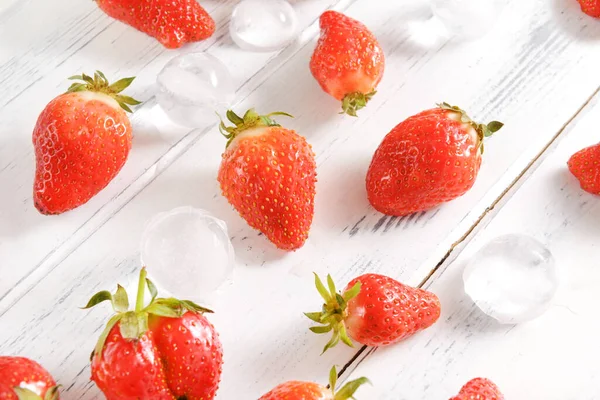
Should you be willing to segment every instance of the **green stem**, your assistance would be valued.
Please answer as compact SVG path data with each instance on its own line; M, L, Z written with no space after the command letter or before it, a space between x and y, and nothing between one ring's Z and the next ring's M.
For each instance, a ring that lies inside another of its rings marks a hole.
M140 274L137 293L135 310L137 314L138 313L142 311L144 304L144 300L146 281L146 276L147 274L145 266L141 271Z

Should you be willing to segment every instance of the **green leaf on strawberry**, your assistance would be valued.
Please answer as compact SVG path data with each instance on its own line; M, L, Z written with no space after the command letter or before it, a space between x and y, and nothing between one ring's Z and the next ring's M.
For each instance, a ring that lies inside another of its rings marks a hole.
M324 91L342 102L342 113L357 117L357 111L365 107L376 93L376 89L383 76L385 68L385 57L382 49L373 33L362 23L339 12L332 10L327 10L320 17L319 22L321 34L311 58L309 66L312 74Z
M313 382L293 381L285 382L277 386L265 395L261 396L259 400L271 400L292 399L315 400L327 399L336 400L343 400L354 399L354 394L362 385L371 383L367 378L363 377L357 379L346 383L341 389L337 390L338 373L334 365L329 372L329 388Z
M265 127L276 126L281 126L270 117L275 116L286 116L291 118L295 118L291 115L284 112L274 112L264 115L259 115L253 108L246 111L243 117L238 116L233 110L229 110L226 112L226 116L229 121L235 125L233 126L226 126L224 121L219 116L220 120L219 129L221 133L228 141L226 147L231 143L236 136L246 130L263 126Z
M370 92L365 94L360 92L356 92L350 93L344 96L342 100L342 110L339 114L346 114L352 116L357 117L357 111L365 107L377 92L375 89Z
M15 387L13 389L19 400L59 400L59 391L60 385L51 387L47 390L45 395L43 398L34 392L28 389L20 387Z
M371 384L370 380L366 377L362 377L352 381L346 383L340 390L336 392L337 376L337 371L334 365L330 371L329 385L331 390L334 394L333 400L342 400L353 399L355 393L362 385L367 384Z
M223 136L228 139L217 178L223 195L249 225L258 230L280 249L290 251L296 250L303 246L308 236L314 213L314 200L316 188L316 164L313 151L306 139L294 131L281 126L271 118L278 115L292 116L282 112L275 112L264 115L258 114L254 109L250 109L241 117L231 110L227 112L227 118L234 126L226 126L222 119L219 128Z
M121 108L130 113L132 112L131 108L127 105L138 105L142 103L130 97L119 94L131 85L135 78L136 77L131 77L123 78L111 84L103 73L99 71L96 71L93 78L85 74L71 76L68 80L84 81L82 82L74 82L69 88L67 92L78 92L87 91L103 93L115 99Z
M146 278L146 269L142 268L139 279L135 310L129 310L128 296L125 289L119 284L114 295L107 291L98 292L91 298L83 309L89 309L105 301L110 301L116 314L112 316L98 340L92 356L96 355L100 358L107 338L112 328L118 323L120 332L123 338L133 340L139 338L148 331L148 321L150 315L171 318L181 318L187 311L198 314L211 313L213 311L188 300L181 300L174 298L157 298L157 289L153 282ZM152 296L149 304L144 305L146 287Z
M324 301L321 311L304 314L310 319L320 325L308 328L313 332L319 334L331 333L331 337L325 346L323 352L337 345L340 341L349 346L354 346L351 338L364 345L373 346L383 346L392 344L430 326L439 318L440 312L439 299L434 294L418 288L413 288L385 276L376 274L364 274L350 281L342 293L338 293L331 277L327 277L327 290L319 278L315 273L315 285Z
M333 331L332 337L323 349L323 353L329 349L336 346L341 341L350 347L354 347L352 342L347 333L344 322L348 315L347 312L348 301L357 296L361 288L361 283L357 282L353 287L342 295L338 293L331 275L327 276L328 289L327 290L319 277L315 272L315 285L318 291L325 302L321 312L305 313L308 318L323 325L309 328L313 333L322 334Z

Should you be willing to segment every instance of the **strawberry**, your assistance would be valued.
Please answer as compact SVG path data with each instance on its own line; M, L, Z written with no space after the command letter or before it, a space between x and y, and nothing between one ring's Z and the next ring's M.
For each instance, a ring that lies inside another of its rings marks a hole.
M336 345L340 340L349 346L354 347L349 337L364 345L371 346L383 346L396 343L432 325L439 318L441 310L440 302L436 295L421 289L407 286L389 277L376 274L367 274L360 276L349 282L343 293L337 293L334 282L329 274L327 278L328 291L315 273L315 286L325 301L321 312L305 313L307 317L323 326L310 327L314 333L322 334L333 331L332 339L326 344L323 352Z
M165 47L171 49L178 48L189 42L196 42L209 38L215 32L215 22L205 10L200 6L196 0L96 0L99 7L109 16L127 24L140 31L155 38Z
M364 107L376 92L376 88L382 78L384 70L384 54L377 40L367 27L361 23L336 11L328 10L323 13L320 18L321 34L314 52L310 61L310 68L313 75L323 90L338 100L342 100L342 112L352 116L357 116L356 111Z
M574 154L568 161L568 167L571 173L578 179L583 190L593 194L600 195L600 144L599 144L585 148Z
M580 5L583 12L588 15L596 18L600 18L600 0L578 0Z
M373 158L366 177L366 185L369 202L377 210L387 215L402 216L430 209L440 204L454 199L464 194L473 186L481 164L484 137L490 136L504 125L496 120L487 125L475 123L460 108L443 103L437 108L422 112L407 119L395 127L384 139L376 151Z
M58 400L59 396L58 391L58 387L52 377L41 365L34 361L23 357L0 356L0 399L5 400Z
M132 112L128 105L141 104L130 97L119 94L130 85L134 78L124 78L110 85L103 73L97 71L93 78L84 74L69 78L75 80L82 80L82 83L73 83L67 93L60 95L49 103L38 118L33 134L33 142L36 159L36 168L33 195L35 207L43 214L58 214L68 211L85 203L106 186L118 173L127 159L131 146L132 135L130 122L125 111Z
M463 386L459 394L451 399L449 400L504 400L504 396L500 393L499 389L494 383L487 379L483 378L475 378Z
M339 400L354 399L354 394L362 384L369 383L368 379L363 377L347 383L336 393L337 373L335 366L330 370L330 377L329 388L313 382L293 381L288 381L277 386L265 395L261 396L259 400Z
M135 311L128 311L129 305L127 293L120 285L114 295L105 290L93 296L85 307L90 308L104 301L111 301L116 314L110 319L92 354L91 378L103 392L108 400L173 400L177 399L200 400L209 400L214 398L219 385L222 368L222 347L216 331L203 314L213 312L190 301L171 298L157 298L157 290L153 283L147 278L145 267L140 274ZM152 296L150 303L144 307L144 297L146 285Z
M314 204L316 173L316 165L312 149L305 139L292 130L281 127L269 117L276 115L289 115L281 112L260 116L253 110L248 110L242 118L230 110L226 117L236 126L228 127L221 121L220 130L228 140L226 149L222 156L218 179L223 195L251 227L261 231L265 236L279 248L285 250L295 250L303 246L308 236L314 213Z

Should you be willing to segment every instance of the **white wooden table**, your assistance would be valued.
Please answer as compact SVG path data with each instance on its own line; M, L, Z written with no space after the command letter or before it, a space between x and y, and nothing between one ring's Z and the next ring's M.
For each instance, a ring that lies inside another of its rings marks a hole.
M210 317L221 334L226 357L218 399L254 399L285 379L325 381L332 363L343 368L342 379L366 374L375 384L358 392L359 399L448 399L471 377L486 376L497 382L509 399L579 400L600 399L600 323L596 313L600 298L600 198L582 192L566 169L566 160L575 150L600 141L600 21L582 15L575 0L510 0L494 31L475 43L451 39L424 44L415 32L431 15L424 1L320 0L292 0L302 22L299 40L276 53L250 53L235 48L228 34L228 19L237 0L203 0L219 29L210 40L168 52L155 41L104 15L92 1L2 0L0 8L0 354L29 356L41 362L64 387L64 399L95 399L103 396L89 380L89 354L106 320L108 309L79 310L91 294L121 282L133 282L139 270L139 240L145 224L153 214L186 204L205 209L227 222L238 259L234 285L211 305L217 312ZM305 135L315 148L319 171L315 217L309 241L300 251L284 255L242 221L219 193L216 176L224 143L213 120L197 130L172 129L153 118L155 75L172 56L190 51L207 51L224 61L231 69L237 86L237 110L288 111L297 117L285 124ZM132 116L135 137L129 161L114 181L86 205L64 215L48 217L38 214L31 201L34 160L30 136L38 114L52 97L65 90L68 75L100 69L111 77L137 75L130 94L147 102ZM474 188L463 197L434 210L404 218L389 218L372 210L365 197L364 177L373 152L385 134L401 120L440 101L456 103L481 120L499 119L506 127L487 142L482 169ZM444 307L438 324L401 344L377 350L341 347L320 355L325 338L309 333L310 321L301 314L320 306L312 281L312 272L329 273L341 284L364 272L383 273L412 285L422 285L438 294ZM541 318L516 326L502 326L483 316L464 295L460 277L465 260L487 240L504 233L528 233L549 246L566 274L556 303ZM310 74L307 64L318 34L318 15L329 7L364 21L380 40L386 54L386 74L373 101L357 119L338 115L339 104L322 92Z

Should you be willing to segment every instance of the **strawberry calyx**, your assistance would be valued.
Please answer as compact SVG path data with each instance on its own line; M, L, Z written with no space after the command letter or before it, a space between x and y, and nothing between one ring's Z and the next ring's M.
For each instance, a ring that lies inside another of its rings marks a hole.
M140 271L135 309L130 312L127 292L121 285L117 285L116 293L112 294L108 291L100 291L94 295L83 309L89 309L105 301L110 301L116 314L111 317L99 338L91 357L97 354L100 358L106 340L112 328L118 323L121 335L125 339L135 340L143 336L148 329L148 320L150 315L171 318L181 318L187 311L199 314L214 312L189 300L181 300L174 298L157 298L158 291L153 282L146 277L147 273L145 267ZM151 300L148 305L144 306L144 299L146 286L151 295Z
M352 288L343 293L338 293L331 275L327 275L327 289L319 277L315 272L315 286L322 297L325 301L320 312L304 313L308 318L317 323L322 325L309 328L313 333L322 334L332 332L332 336L330 340L323 349L323 353L335 346L341 341L350 347L354 346L347 333L344 321L348 317L347 308L348 302L359 294L361 287L361 283L357 282Z
M334 395L333 400L344 400L353 399L354 394L360 386L371 383L368 378L362 377L357 379L346 383L340 390L336 392L336 385L338 376L337 371L334 365L330 371L329 380L329 384L330 388Z
M28 389L20 387L14 387L13 389L19 400L59 400L59 392L60 384L52 387L48 388L43 398L36 393Z
M376 89L366 94L359 92L355 92L347 94L345 96L342 100L342 112L339 114L346 114L352 116L357 117L357 111L365 107L372 98L376 93Z
M252 128L260 127L281 126L270 117L280 115L293 118L293 116L284 112L274 112L264 115L260 115L253 109L248 109L242 118L233 111L229 109L226 113L227 120L234 124L234 126L226 126L226 125L219 115L220 122L219 129L222 135L227 139L228 139L226 147L228 147L235 138L241 133Z
M86 91L102 93L111 97L116 100L120 107L127 112L132 113L132 111L129 105L139 105L141 102L131 97L119 94L124 90L132 83L135 77L130 77L121 79L111 84L109 82L105 75L100 71L96 71L93 78L85 74L77 75L67 78L70 80L82 81L80 82L73 82L66 92L70 93Z
M445 110L456 112L460 114L460 121L467 124L471 125L475 130L478 134L480 149L482 154L484 149L483 144L484 138L492 136L496 132L500 130L504 125L502 122L496 121L492 121L487 124L481 124L474 121L470 118L466 112L457 106L453 106L445 102L437 104L438 107Z

